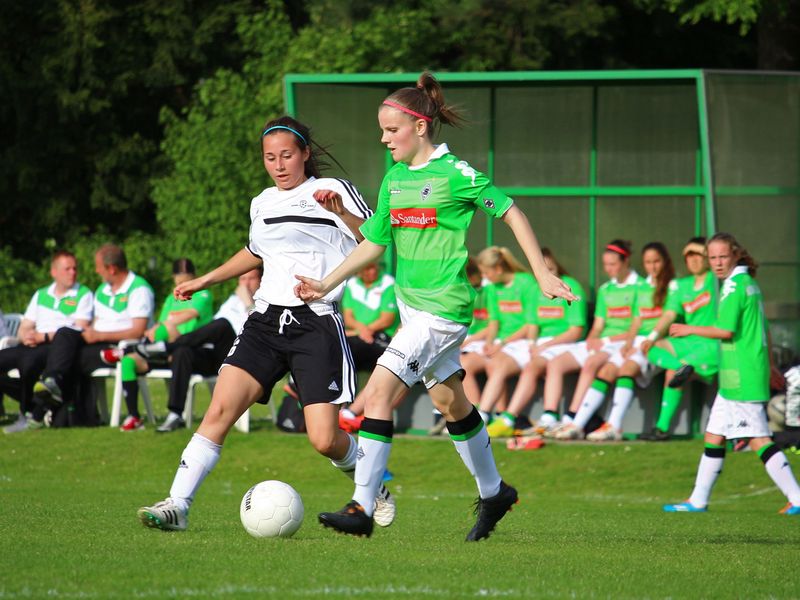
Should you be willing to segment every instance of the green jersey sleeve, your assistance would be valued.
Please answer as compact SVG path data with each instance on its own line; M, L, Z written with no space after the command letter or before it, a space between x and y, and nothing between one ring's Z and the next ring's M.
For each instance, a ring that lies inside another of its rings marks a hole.
M512 205L514 201L494 186L486 175L474 169L465 161L457 160L453 165L456 170L460 172L463 177L454 176L450 180L451 190L454 196L473 203L476 207L491 217L499 218L503 216Z
M743 286L739 285L733 279L728 279L724 283L720 298L718 309L718 316L716 326L721 329L733 332L737 331L741 312L743 307L744 293Z
M565 280L572 290L572 291L579 299L567 305L566 316L567 322L569 326L576 326L585 327L587 323L587 305L584 291L580 283L576 280L572 278L565 278Z
M378 197L378 201L376 209L371 217L361 225L360 230L365 239L373 243L384 246L389 246L392 242L392 237L389 200L390 198L388 185L390 172L384 178L382 182Z

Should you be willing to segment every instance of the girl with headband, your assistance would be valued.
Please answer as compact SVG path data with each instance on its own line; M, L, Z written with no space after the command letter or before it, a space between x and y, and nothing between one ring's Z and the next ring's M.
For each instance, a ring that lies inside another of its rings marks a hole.
M251 200L249 244L221 266L202 276L175 286L174 296L181 301L204 289L264 265L260 287L254 296L255 306L223 363L206 416L183 452L168 498L138 511L138 516L145 526L169 530L186 530L189 509L200 485L219 460L222 444L235 421L256 402L268 397L275 384L291 371L300 396L309 440L314 448L348 476L353 477L357 456L356 440L337 426L340 404L352 402L356 387L351 355L346 343L344 322L337 305L343 293L343 285L332 286L327 293L306 304L294 295L294 273L301 269L320 278L355 249L362 238L358 228L372 213L353 184L346 180L320 177L325 151L313 143L309 128L291 117L282 117L266 123L260 141L263 164L274 184ZM379 525L389 526L395 515L394 498L380 485L370 503Z
M631 245L629 241L617 239L606 245L602 257L603 269L611 279L598 288L593 325L585 341L546 349L541 355L548 359L544 387L544 412L536 424L535 433L551 437L570 425L576 413L568 410L560 421L558 409L562 396L564 375L581 370L573 397L582 399L593 382L595 373L614 353L622 348L626 341L633 317L636 295L641 278L630 266Z
M402 88L389 96L379 108L378 117L383 142L396 162L382 181L376 212L360 229L366 238L348 258L321 281L298 273L297 295L310 303L325 295L366 263L379 257L393 243L397 258L396 289L402 325L376 367L364 391L367 402L359 438L359 459L356 470L354 499L338 512L323 513L318 517L324 525L346 534L370 536L373 528L373 502L391 450L393 430L392 400L413 384L422 381L428 389L433 402L445 417L448 431L465 466L475 478L478 487L477 522L467 536L468 542L486 538L518 498L516 490L502 481L495 464L485 427L477 410L467 401L461 382L460 347L471 321L474 291L467 278L465 268L468 256L464 238L476 209L509 225L531 266L540 287L547 296L577 300L569 287L546 269L538 243L525 214L484 175L450 152L446 144L434 145L433 138L439 124L456 125L461 121L458 113L446 103L440 84L430 73L422 73L415 87Z
M748 439L748 446L761 460L769 476L789 501L779 512L784 515L800 516L800 489L785 455L773 441L766 414L766 404L770 397L770 381L774 377L777 385L786 386L782 376L772 364L768 327L763 308L763 296L755 278L757 263L731 234L717 232L707 244L708 259L712 270L720 282L721 288L716 321L710 326L671 324L669 332L672 337L698 336L720 341L719 388L710 412L704 438L705 446L698 468L693 491L687 501L663 506L665 512L706 512L712 489L723 468L727 439Z

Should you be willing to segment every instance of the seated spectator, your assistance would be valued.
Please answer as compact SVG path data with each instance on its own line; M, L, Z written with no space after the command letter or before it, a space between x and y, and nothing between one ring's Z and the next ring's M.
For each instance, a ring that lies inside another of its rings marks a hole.
M566 351L570 344L582 339L586 326L587 306L583 289L579 282L568 275L548 248L543 248L542 253L548 269L565 281L580 300L570 303L560 298L550 299L539 291L536 301L536 312L535 323L530 326L530 348L531 360L522 369L507 409L486 428L491 437L508 437L513 435L516 421L528 405L535 394L538 379L545 374L548 362ZM490 397L484 406L484 400L487 396L488 384L481 400L483 410L490 410Z
M494 246L485 249L478 255L477 260L482 276L492 283L487 290L486 302L489 318L482 350L478 352L467 352L461 354L462 364L465 371L464 388L468 400L478 406L482 395L475 375L488 370L490 364L516 365L517 371L530 360L528 341L528 325L534 321L535 298L538 293L538 285L532 274L525 272L521 264L507 248ZM499 391L492 392L494 398L499 398L505 389L505 377L496 377L493 382L490 373L486 383ZM490 416L487 411L480 411L484 421L488 422Z
M54 279L51 284L36 291L26 309L18 330L19 345L0 351L0 373L5 380L7 371L15 368L19 370L20 379L16 386L20 409L19 419L14 423L4 428L4 433L14 433L42 427L45 409L33 402L33 387L48 362L65 364L68 368L73 359L73 355L60 353L53 349L51 342L61 327L76 331L88 326L92 318L93 295L88 287L77 283L77 261L73 254L63 250L55 253L51 261L50 275Z
M393 277L385 273L381 273L377 262L367 263L354 277L347 281L341 303L348 343L356 371L372 371L397 330L399 323L399 312L397 308ZM339 416L339 426L347 432L357 431L363 418L364 399L358 395L351 406L341 409Z
M217 373L254 305L253 296L259 287L263 271L259 267L239 276L236 290L222 305L212 321L192 331L180 335L172 341L141 344L125 349L129 353L133 351L146 358L154 360L168 356L172 376L169 382L168 408L169 412L164 422L155 430L159 433L172 432L187 426L182 416L184 410L191 374L210 376ZM105 354L107 362L113 362L121 356L120 350L116 349Z
M181 335L189 333L211 321L213 312L213 302L210 290L202 290L193 295L189 300L177 300L170 294L165 301L159 317L159 321L145 331L145 337L148 342L164 342L173 341ZM134 416L139 422L126 429L123 423L123 432L144 427L138 412L138 376L150 370L151 365L145 357L137 353L130 353L120 359L121 365L123 393L128 408L129 416ZM189 258L182 258L174 261L172 270L174 284L177 285L195 278L195 267ZM107 363L108 354L113 354L116 348L101 350L101 357ZM166 366L166 360L157 361L162 366Z
M122 340L140 339L144 334L153 314L154 296L152 288L144 279L128 269L126 256L122 248L111 244L100 246L95 255L95 269L103 282L96 290L94 298L94 321L80 333L67 328L61 328L53 339L53 349L50 356L58 349L66 356L71 352L77 359L68 367L49 360L40 380L34 387L34 393L52 408L60 408L64 403L63 388L71 379L74 369L79 375L88 376L96 369L105 366L99 353L102 349L115 347ZM128 403L129 413L122 426L124 431L141 427L141 420L135 403ZM82 415L87 425L96 421L95 404L90 403L91 414ZM127 403L134 391L130 385L125 390Z
M664 337L670 325L678 319L691 326L710 326L716 321L717 289L714 274L709 270L704 237L696 237L689 240L682 251L689 276L675 280L671 283L663 317L642 347L650 362L666 370L658 421L652 431L641 435L640 439L652 441L664 441L669 439L672 421L680 405L683 392L682 387L694 373L706 381L712 380L718 369L720 341L696 335L689 335L685 337Z
M576 412L574 419L556 434L556 439L569 440L583 437L585 427L605 399L605 394L612 383L616 382L611 411L607 421L586 436L589 441L618 441L622 439L622 421L634 395L634 382L642 388L648 386L656 370L648 361L642 349L643 344L661 318L669 286L674 277L674 267L666 247L661 242L652 242L644 245L642 257L643 265L649 277L640 280L637 288L632 321L624 345L611 353L608 361L597 370L591 386L582 397L575 396L569 410ZM584 371L592 367L586 366Z
M562 398L564 375L581 370L574 396L582 399L591 384L597 369L605 363L613 353L624 345L632 321L636 295L640 277L630 266L631 243L623 240L614 240L605 247L602 258L603 268L611 280L605 283L598 289L594 320L586 341L569 344L561 354L547 362L544 391L544 412L537 424L537 431L546 435L553 435L558 429L571 423L575 412L568 411L559 422L558 406ZM545 352L554 352L563 350L558 346L554 346Z

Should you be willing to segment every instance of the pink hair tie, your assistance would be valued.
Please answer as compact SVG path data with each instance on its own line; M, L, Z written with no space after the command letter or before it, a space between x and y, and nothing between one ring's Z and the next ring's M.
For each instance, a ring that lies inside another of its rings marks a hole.
M432 122L432 118L419 113L397 103L388 100L384 100L383 104L397 109L408 114L423 120L427 122Z
M626 258L630 256L630 252L619 246L612 244L607 244L606 249L617 253L621 255Z

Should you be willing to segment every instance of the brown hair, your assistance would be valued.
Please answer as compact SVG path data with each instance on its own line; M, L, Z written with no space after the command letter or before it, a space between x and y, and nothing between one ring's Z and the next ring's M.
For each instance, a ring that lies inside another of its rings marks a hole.
M569 274L566 270L559 262L556 258L552 251L547 247L543 247L541 250L542 256L545 258L549 258L556 265L557 275L561 277Z
M486 267L493 267L500 266L504 272L522 272L526 271L525 267L515 257L508 248L496 246L492 246L483 250L478 254L477 261L479 265Z
M310 150L309 157L305 162L304 169L305 176L319 178L322 170L330 167L329 159L345 172L343 167L327 149L314 141L309 127L290 116L281 116L266 123L263 128L261 138L263 153L263 138L268 135L273 135L279 132L287 132L292 133L298 148L303 152L307 146Z
M195 267L191 259L185 257L177 259L173 262L172 269L172 275L184 274L188 274L193 275L196 273Z
M55 251L52 257L51 261L51 265L55 263L59 259L64 257L71 258L77 261L76 255L69 251L62 249Z
M389 95L384 101L399 105L421 116L425 120L432 124L428 129L428 137L432 137L438 127L442 124L453 126L461 126L465 120L461 111L452 105L446 103L442 87L438 80L429 71L424 71L419 77L415 86L402 88ZM410 118L414 118L414 114L410 114Z
M475 276L479 276L480 272L476 259L470 256L467 260L466 267L466 273L468 278Z
M632 253L632 242L627 240L615 239L605 245L604 252L611 252L617 255L624 261L629 259Z
M739 243L733 235L725 232L719 232L712 236L708 241L707 246L716 241L721 241L727 243L737 260L737 265L747 266L750 277L755 277L759 265L743 246Z
M664 263L661 273L657 277L655 288L653 294L653 302L655 306L663 307L668 291L669 282L675 277L675 271L673 263L666 246L660 242L650 242L643 247L642 252L642 257L647 250L654 250L659 254Z

